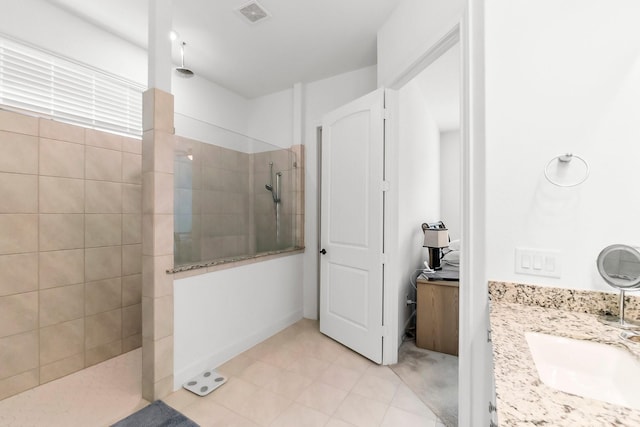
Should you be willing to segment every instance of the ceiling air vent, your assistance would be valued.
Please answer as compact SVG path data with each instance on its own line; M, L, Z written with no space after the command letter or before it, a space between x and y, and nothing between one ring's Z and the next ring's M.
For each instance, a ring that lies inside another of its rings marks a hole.
M251 1L238 8L237 11L252 24L254 24L268 17L269 17L269 13L258 3L255 1Z

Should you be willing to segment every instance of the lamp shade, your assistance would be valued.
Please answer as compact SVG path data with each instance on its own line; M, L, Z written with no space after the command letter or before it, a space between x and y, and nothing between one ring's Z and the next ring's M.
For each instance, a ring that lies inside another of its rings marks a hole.
M448 229L425 229L424 232L424 242L423 247L438 248L442 248L449 246Z

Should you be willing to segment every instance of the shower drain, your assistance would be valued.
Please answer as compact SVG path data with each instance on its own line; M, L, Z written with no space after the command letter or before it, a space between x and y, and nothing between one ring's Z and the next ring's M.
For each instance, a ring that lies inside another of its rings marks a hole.
M207 370L182 385L184 388L200 396L205 396L207 395L225 383L227 379L223 376L212 370Z

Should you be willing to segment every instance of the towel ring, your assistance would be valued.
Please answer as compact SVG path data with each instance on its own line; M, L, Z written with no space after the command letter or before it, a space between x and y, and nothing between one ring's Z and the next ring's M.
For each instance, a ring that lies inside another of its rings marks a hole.
M562 187L573 187L581 184L586 181L589 175L590 169L589 164L582 157L575 155L571 153L567 153L555 157L550 160L545 167L544 172L545 178L551 183L557 186ZM549 171L549 167L556 162L561 165L567 167L573 159L579 160L584 166L585 170L584 174L581 178L574 182L566 183L562 183L555 180L551 178Z

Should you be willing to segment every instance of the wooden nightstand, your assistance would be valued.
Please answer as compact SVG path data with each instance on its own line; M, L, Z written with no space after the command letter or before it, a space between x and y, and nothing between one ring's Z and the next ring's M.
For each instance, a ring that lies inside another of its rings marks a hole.
M422 348L458 356L459 298L459 281L430 281L422 279L417 279L416 340L416 346Z

